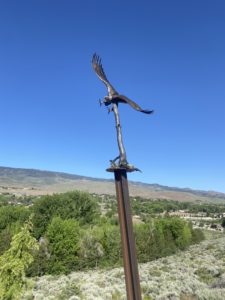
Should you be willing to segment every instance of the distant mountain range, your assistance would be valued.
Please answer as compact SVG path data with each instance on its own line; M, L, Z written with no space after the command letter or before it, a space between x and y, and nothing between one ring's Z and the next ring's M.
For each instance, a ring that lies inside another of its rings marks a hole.
M17 195L39 195L57 193L73 190L79 190L99 194L115 194L114 180L95 178L59 172L45 171L33 169L12 168L6 167L0 167L0 193L13 193ZM129 182L130 196L138 196L146 198L159 199L168 199L180 201L216 202L225 202L225 194L220 192L210 191L194 190L187 188L180 188L164 186L157 184L152 184L130 181Z

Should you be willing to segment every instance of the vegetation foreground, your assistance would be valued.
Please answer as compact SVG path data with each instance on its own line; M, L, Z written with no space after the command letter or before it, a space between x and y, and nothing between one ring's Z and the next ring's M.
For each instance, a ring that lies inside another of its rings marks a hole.
M76 191L63 194L33 198L17 199L11 195L1 196L0 200L0 300L43 299L69 300L82 299L125 299L124 273L122 267L122 255L118 219L115 208L115 199L100 197ZM144 299L219 299L224 287L224 266L225 262L223 253L224 243L224 235L220 233L220 239L207 241L197 246L205 237L199 228L194 228L191 222L169 214L182 208L191 211L204 211L209 215L220 215L216 222L221 222L224 226L224 218L221 219L221 214L225 209L224 205L219 206L202 204L194 205L161 200L149 201L141 199L131 199L133 211L138 217L138 222L134 227L138 259L141 264L140 271L142 290ZM215 268L218 262L220 267Z
M225 236L222 234L217 234L217 236L204 241L197 245L190 246L188 250L182 251L176 254L150 262L139 265L140 276L143 299L147 300L151 299L160 300L223 300L225 293ZM115 268L111 270L99 270L83 272L74 272L67 276L44 276L37 279L32 292L35 300L64 300L62 299L77 300L81 299L90 300L111 300L109 299L119 300L126 299L126 295L124 279L124 273L122 268ZM28 293L22 300L32 299Z

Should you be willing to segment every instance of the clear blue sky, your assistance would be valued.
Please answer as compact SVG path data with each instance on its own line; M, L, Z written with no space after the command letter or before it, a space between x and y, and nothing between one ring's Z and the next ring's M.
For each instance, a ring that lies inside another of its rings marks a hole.
M120 111L125 145L129 162L140 168L144 173L133 173L128 177L132 180L181 187L189 187L199 189L225 191L225 4L225 0L151 1L100 1L14 0L0 1L0 103L1 107L0 146L0 165L5 166L44 169L98 177L109 178L113 175L104 171L109 165L109 159L113 159L118 153L114 120L113 114L107 114L106 108L99 107L98 100L106 95L106 90L91 68L91 58L94 51L101 55L107 76L118 91L136 101L145 109L155 109L155 114L150 116L139 113L126 106L120 106Z

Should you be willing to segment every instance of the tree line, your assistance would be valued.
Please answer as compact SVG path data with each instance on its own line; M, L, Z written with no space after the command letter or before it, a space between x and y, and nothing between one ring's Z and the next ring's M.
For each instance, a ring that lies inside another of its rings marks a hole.
M34 239L38 241L39 247L32 251L33 258L26 271L26 276L40 276L46 274L66 274L72 271L88 269L96 267L112 267L122 265L122 256L120 234L118 222L114 214L102 216L96 199L91 194L75 191L62 194L57 194L50 196L43 196L35 200L32 206L4 205L0 206L0 253L1 257L10 250L11 244L15 235L19 234L25 222L30 218L30 222L33 224L31 234ZM145 262L175 253L179 249L186 249L189 245L200 242L204 237L201 231L192 228L191 224L179 218L165 217L163 218L148 218L146 221L134 226L138 259L139 262Z
M225 204L223 203L213 204L215 203L208 203L198 202L200 203L192 202L184 202L171 200L157 199L152 201L148 199L146 199L139 197L131 197L131 199L132 209L134 213L139 215L144 214L157 214L165 212L170 212L180 210L185 210L190 213L195 213L202 212L206 213L207 217L215 214L220 214L225 212ZM115 205L115 201L114 204L114 210L116 209Z

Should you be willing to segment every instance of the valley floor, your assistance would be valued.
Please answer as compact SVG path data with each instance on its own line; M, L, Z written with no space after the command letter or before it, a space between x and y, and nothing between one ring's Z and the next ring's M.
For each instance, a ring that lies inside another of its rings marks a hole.
M197 299L202 300L225 300L225 235L214 233L214 237L208 239L197 245L191 246L187 251L179 252L178 254L143 264L140 264L139 268L142 292L144 300L152 299L157 300L193 300ZM32 294L35 300L62 300L66 299L71 300L115 300L126 299L126 295L123 268L116 268L111 270L96 270L84 272L74 272L67 276L44 276L37 279L33 289ZM31 296L27 295L23 299L31 299Z

